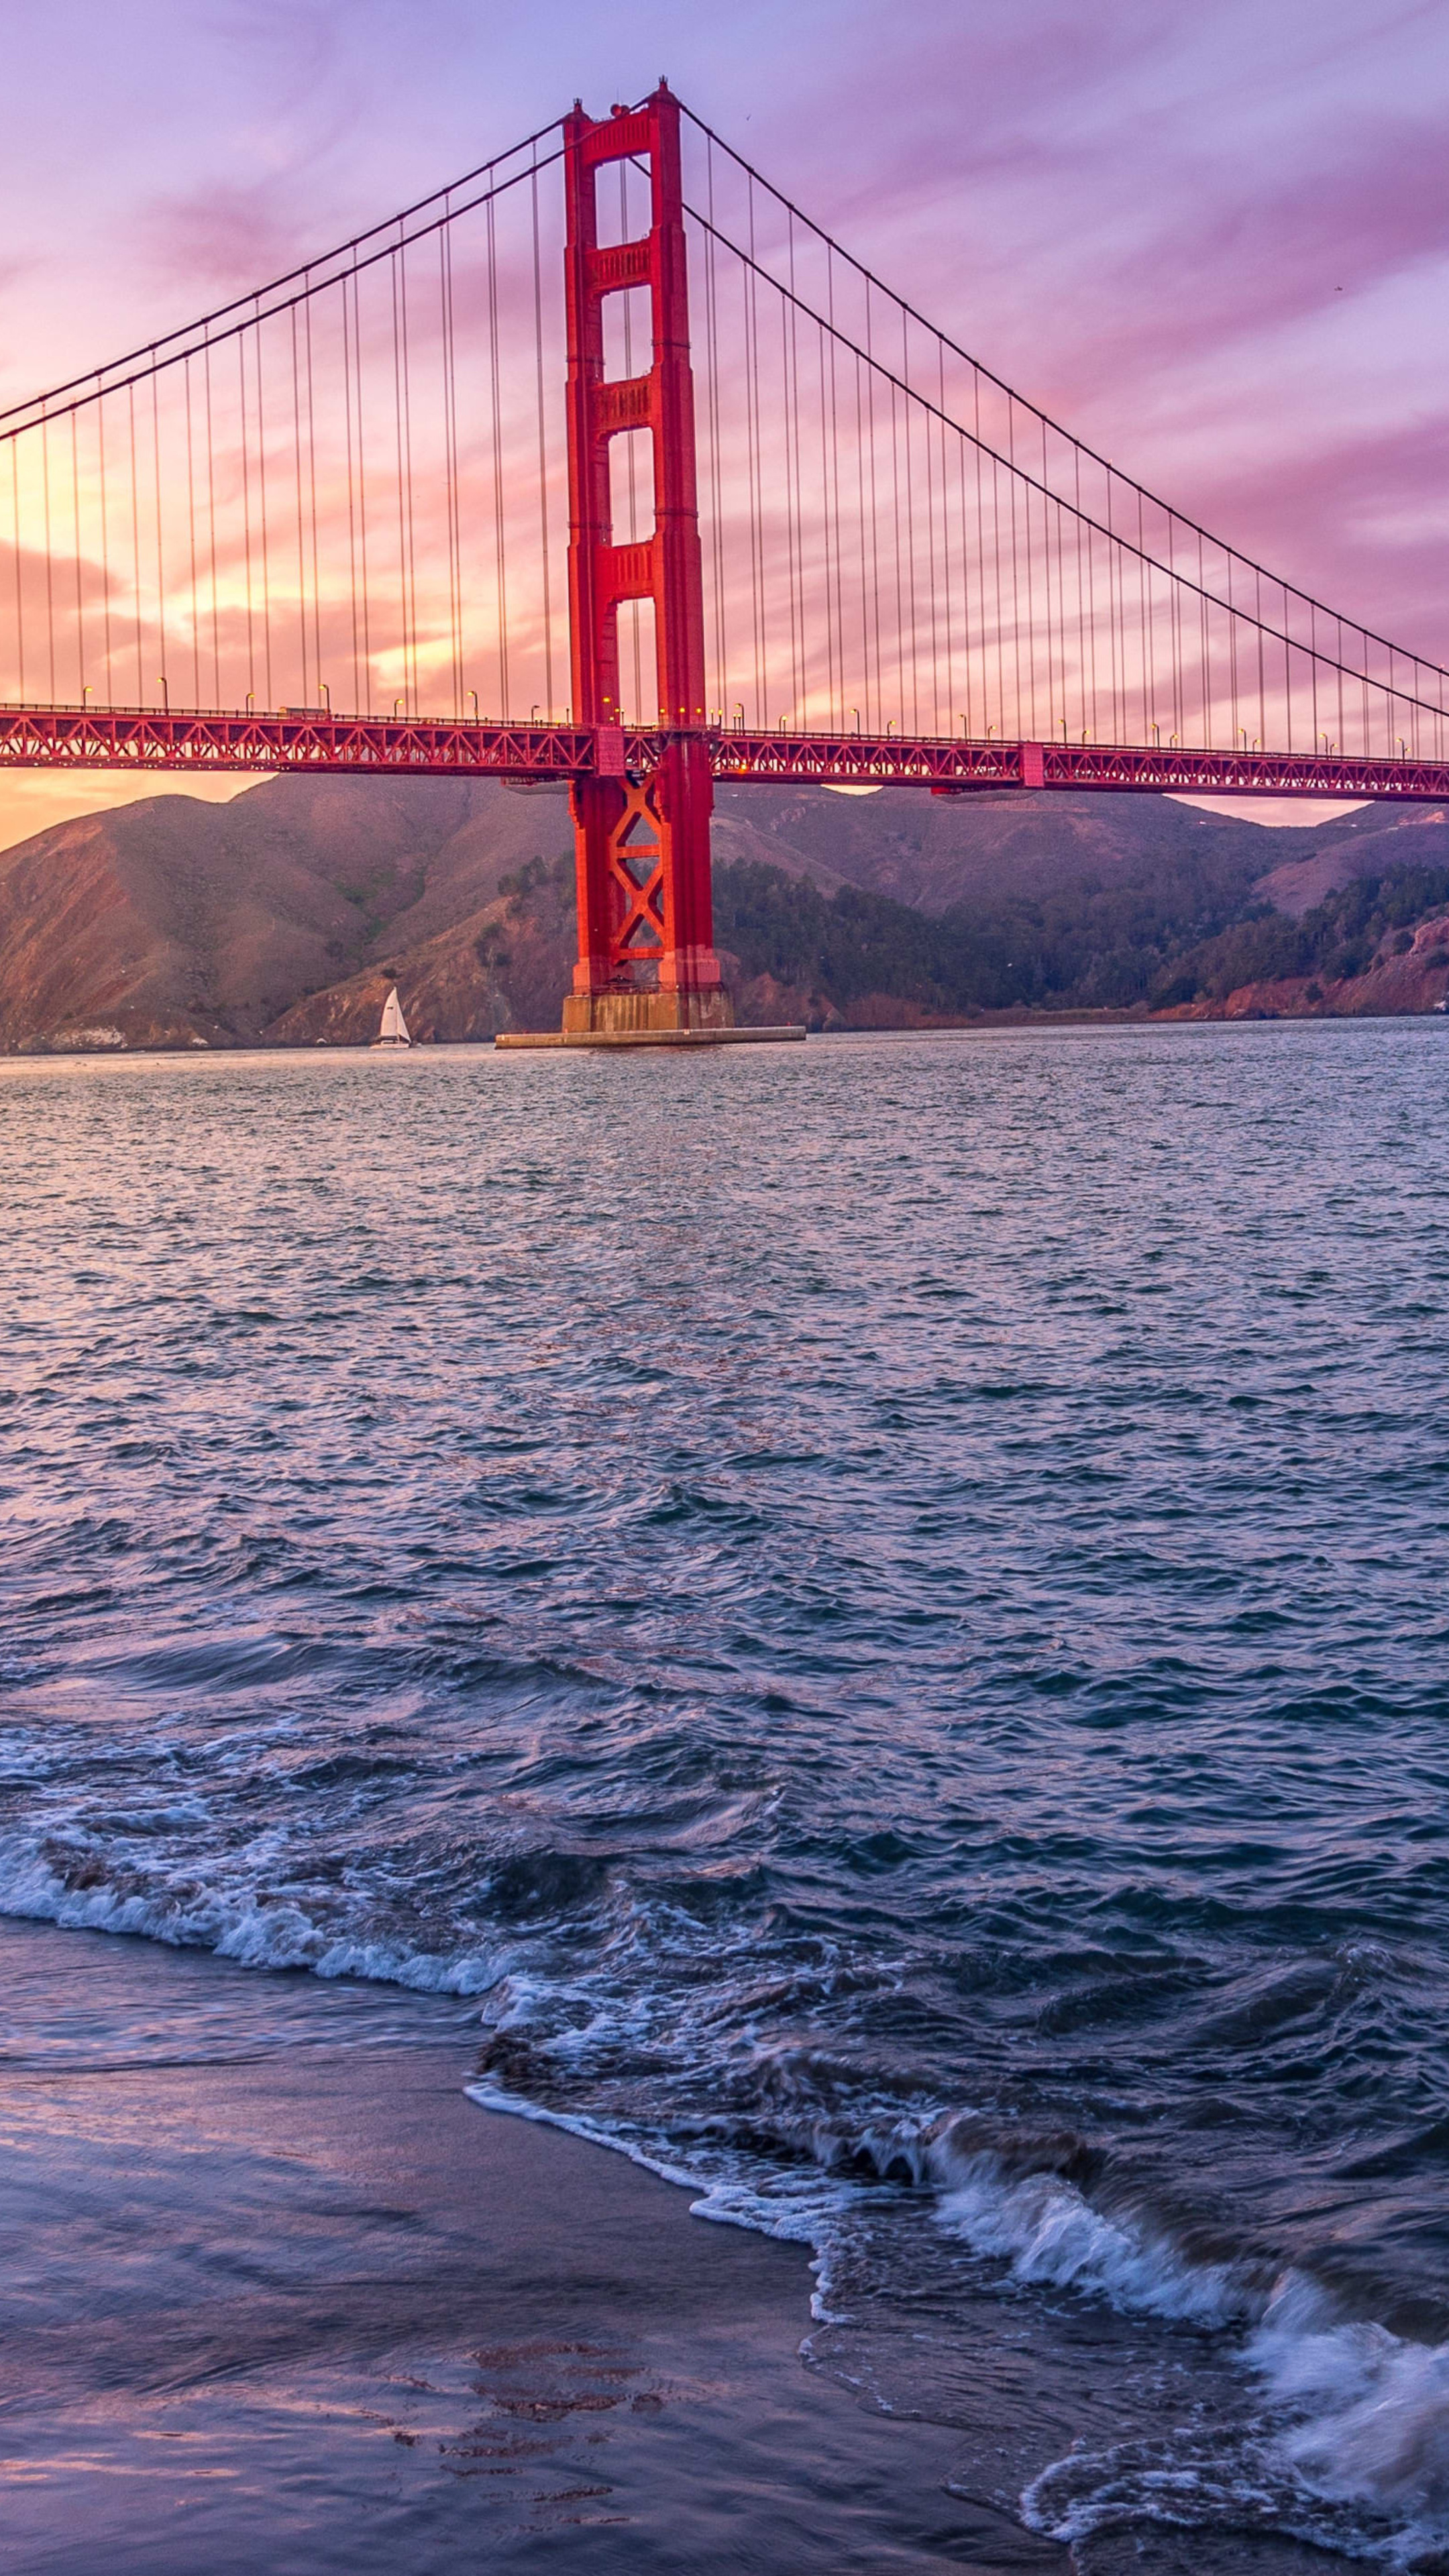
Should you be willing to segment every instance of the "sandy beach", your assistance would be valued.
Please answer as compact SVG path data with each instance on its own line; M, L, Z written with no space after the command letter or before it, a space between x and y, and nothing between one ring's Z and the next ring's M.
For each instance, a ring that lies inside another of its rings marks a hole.
M0 1932L13 2035L0 2079L11 2232L0 2356L8 2567L178 2576L378 2569L760 2570L1048 2569L1065 2555L945 2492L957 2440L941 2427L889 2421L799 2358L810 2288L805 2249L691 2219L686 2196L618 2157L549 2127L481 2111L466 2098L466 2017L457 2005L255 1973L149 1944L7 1923Z

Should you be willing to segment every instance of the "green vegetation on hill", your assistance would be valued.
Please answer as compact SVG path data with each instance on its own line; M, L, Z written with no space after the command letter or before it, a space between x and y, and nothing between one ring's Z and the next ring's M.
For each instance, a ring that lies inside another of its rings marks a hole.
M991 1006L1000 977L997 961L961 936L953 920L932 918L906 905L849 885L826 897L804 880L761 862L718 865L713 875L716 944L738 957L747 980L766 973L783 985L815 991L844 1011L870 993L914 1001L927 1010L950 1013Z
M1407 949L1411 925L1449 903L1449 868L1399 869L1352 882L1297 922L1263 905L1227 870L1214 882L1197 869L1165 869L1153 886L1104 886L1087 880L1036 900L1014 897L959 906L934 917L881 895L846 886L831 897L767 864L746 862L718 867L714 878L718 943L738 956L747 979L767 972L785 986L810 990L845 1012L872 995L895 998L944 1016L1015 1007L1053 1009L1167 1007L1204 997L1219 1001L1244 984L1287 977L1317 977L1326 983L1363 974L1386 935L1397 931Z
M1180 957L1150 995L1154 1007L1162 1008L1204 997L1219 1000L1248 983L1309 976L1330 983L1364 974L1386 934L1397 932L1405 950L1411 945L1411 926L1449 903L1449 868L1397 869L1357 880L1331 894L1297 922L1262 908Z
M720 865L715 872L716 935L720 945L738 955L747 978L767 972L783 984L817 990L844 1010L872 993L912 1001L928 1010L950 1014L1002 1008L1122 1008L1146 1000L1170 963L1228 926L1249 899L1243 866L1209 867L1185 861L1164 866L1152 886L1105 885L1091 877L1039 898L1005 897L962 904L934 917L884 896L846 886L830 897L762 862Z

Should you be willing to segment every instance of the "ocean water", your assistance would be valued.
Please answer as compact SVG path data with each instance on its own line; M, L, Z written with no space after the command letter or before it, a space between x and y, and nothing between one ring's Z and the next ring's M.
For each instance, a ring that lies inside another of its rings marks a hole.
M0 1910L391 1990L389 2035L454 2000L483 2104L565 2124L694 2185L701 2215L808 2240L818 2261L809 2359L894 2410L956 2428L960 2486L1066 2545L1087 2575L1341 2561L1426 2571L1449 2566L1449 1612L1449 1032L1434 1022L824 1039L800 1049L564 1060L477 1052L1 1064Z

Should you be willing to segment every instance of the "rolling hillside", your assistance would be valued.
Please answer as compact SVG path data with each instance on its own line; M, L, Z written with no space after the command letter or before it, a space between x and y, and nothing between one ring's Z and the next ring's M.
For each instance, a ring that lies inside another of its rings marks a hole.
M1243 1010L1427 1009L1442 996L1441 951L1432 923L1449 912L1449 822L1444 813L1367 808L1327 827L1275 831L1156 797L987 796L940 800L905 789L848 797L821 789L722 789L715 833L718 938L741 1018L875 1026L1060 1009L1240 1015ZM217 805L171 795L67 822L0 854L0 1048L7 1052L366 1042L394 975L419 1036L454 1041L555 1022L573 959L571 836L566 792L463 781L278 777Z

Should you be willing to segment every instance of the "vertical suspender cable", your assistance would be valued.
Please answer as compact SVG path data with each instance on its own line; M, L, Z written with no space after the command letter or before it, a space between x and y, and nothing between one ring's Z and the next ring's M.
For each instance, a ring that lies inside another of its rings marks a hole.
M1021 484L1022 516L1025 530L1024 545L1026 564L1026 601L1030 718L1030 737L1040 740L1047 729L1042 724L1038 700L1038 644L1039 624L1034 535L1033 493L1030 482L1023 477ZM1045 511L1043 507L1043 532L1045 536Z
M108 502L105 436L106 404L100 390L100 380L98 376L96 406L100 527L102 574L102 593L104 685L108 705L113 702L114 693L112 667L111 607L111 580L108 535Z
M870 451L867 427L870 372L858 354L853 359L855 398L854 442L856 462L856 523L859 552L859 589L861 644L860 684L861 698L860 713L867 731L872 730L871 679L871 603L873 594L868 574L868 553L873 542L874 517L867 511L866 480L868 454L873 478L873 455Z
M404 442L404 488L406 543L405 618L405 666L410 666L412 710L415 716L421 713L416 567L414 493L412 459L411 377L410 355L411 343L405 240L400 244L398 254L398 278L401 324L402 412Z
M442 393L450 644L453 709L455 718L461 716L463 700L461 590L459 534L459 508L452 275L452 231L450 218L445 217L438 234L439 262L440 332L443 364Z
M361 579L362 657L364 712L372 715L372 663L365 435L364 420L364 380L362 362L360 287L355 267L352 273L353 352L356 375L357 494L358 562Z
M800 395L795 266L794 211L789 215L788 258L791 294L786 317L788 321L787 371L789 390L787 404L787 446L793 445L793 456L787 456L793 522L791 603L792 625L798 634L798 646L792 636L794 721L808 723L808 692L804 541L802 495Z
M313 357L313 311L315 301L308 272L308 290L303 307L308 466L308 495L312 616L313 671L320 690L323 667L317 485L315 379Z
M942 501L942 595L945 602L946 724L941 725L939 693L936 708L936 731L951 731L955 699L953 633L951 610L949 513L948 489L949 462L945 425L945 399L944 342L937 337L937 401L938 419L935 427L935 448L938 455ZM935 552L931 549L931 609L933 637L938 633ZM928 421L927 433L930 438L933 425ZM933 682L936 671L933 657Z
M499 714L506 720L511 716L506 558L505 498L495 208L490 195L486 215L490 382L491 388L497 615L497 646L500 689Z
M895 695L896 721L903 732L906 697L906 645L908 629L906 624L901 552L900 446L899 397L896 383L888 376L886 390L889 397L891 498L890 531L894 579L895 626L892 640L895 652ZM910 654L913 665L915 640L912 632L910 636ZM913 720L911 730L918 730Z
M322 656L319 548L317 496L315 388L313 353L313 294L308 270L307 289L303 305L303 336L305 359L305 388L307 417L308 489L312 618L313 673L321 695ZM358 704L354 687L353 707ZM349 511L351 500L349 465ZM347 386L344 362L344 392Z
M239 333L237 338L240 440L245 588L245 608L248 705L254 700L256 677L250 505L250 483L245 356L246 336Z
M1199 529L1197 545L1199 600L1199 689L1201 701L1200 730L1202 747L1207 748L1210 742L1211 701L1210 638L1206 593L1203 585L1204 555L1203 535Z
M919 676L919 637L917 603L912 417L913 407L910 397L909 321L902 306L902 384L906 388L901 404L905 470L905 528L907 576L907 628L910 638L912 733L920 733ZM897 522L897 567L898 599L900 590L899 543L899 518ZM893 434L895 408L893 399Z
M1008 491L1010 511L1011 557L1011 620L1013 655L1014 695L1013 731L1020 738L1025 732L1021 661L1021 594L1017 513L1017 477L1014 459L1014 431L1013 398L1008 397L1007 410L1008 440Z
M167 674L167 636L159 400L157 374L151 375L154 508L157 588L156 599L158 650L162 677Z
M758 298L756 293L754 192L752 179L748 187L748 229L751 263L744 272L745 306L745 350L750 496L751 571L755 666L755 723L768 724L768 645L766 619L761 441Z
M136 694L134 703L139 707L144 701L142 638L142 601L140 567L139 497L135 413L134 381L127 387L130 462L133 598L136 668Z
M870 567L868 594L870 635L873 646L874 672L874 730L879 731L884 721L882 686L880 618L881 591L879 553L879 516L872 346L871 280L867 278L865 288L865 333L866 451L869 481L869 511L868 516ZM871 721L870 658L868 654L865 696L868 726Z
M275 703L272 656L272 626L270 602L270 574L266 468L267 458L266 420L263 387L263 330L259 317L254 325L257 407L259 519L262 589L262 625L265 698L269 710Z
M1052 568L1052 509L1046 496L1049 486L1049 470L1046 425L1044 419L1041 426L1041 472L1042 492L1041 509L1043 534L1042 617L1044 631L1046 710L1046 733L1054 738L1056 732L1057 690L1054 660L1051 572Z
M208 339L203 350L203 375L207 446L207 470L213 682L214 704L219 708L222 703L218 565L215 490L213 399L210 343Z
M398 293L397 256L395 248L389 255L388 267L391 299L394 435L398 564L399 630L403 687L400 696L404 716L414 712L409 691L407 566L402 403L402 367Z
M1227 634L1229 657L1230 712L1231 727L1230 746L1234 753L1238 751L1241 729L1239 719L1239 622L1233 599L1233 575L1236 558L1230 552L1227 557L1227 593L1228 605Z
M1083 686L1090 712L1089 720L1093 739L1100 738L1096 649L1096 623L1093 608L1095 537L1089 529L1086 534L1086 571L1084 584L1081 549L1082 521L1078 518L1078 579L1079 655L1085 644ZM1075 455L1075 493L1079 513L1081 504L1081 465L1079 448Z
M298 341L298 311L295 302L290 311L290 344L293 423L293 443L297 584L301 685L301 700L304 705L311 703L309 683L309 649L302 451L301 377Z
M1158 649L1156 631L1156 587L1142 551L1143 525L1139 498L1137 526L1139 543L1137 571L1140 633L1144 679L1143 700L1143 721L1139 737L1145 744L1149 727L1155 725L1158 687ZM1131 739L1126 719L1124 685L1124 704L1117 728L1118 740ZM1110 520L1112 476L1108 473L1108 511ZM1124 585L1126 576L1124 567L1120 575Z
M191 367L191 356L188 351L184 363L184 385L189 553L189 615L192 643L192 705L198 708L201 702L200 677L200 634L197 601L198 582L197 565L194 438Z
M843 669L843 637L835 629L835 584L830 566L830 425L835 407L831 398L835 384L835 346L821 322L817 322L817 374L820 378L820 498L822 505L822 572L825 576L825 694L830 702L830 725L846 722L846 674ZM825 254L825 304L830 304L830 251ZM835 519L835 542L841 537L841 520Z
M1293 748L1291 643L1289 639L1287 591L1279 584L1282 604L1282 631L1284 640L1285 736L1285 746L1291 752Z
M83 705L86 691L86 670L80 505L77 410L72 408L70 415L71 471L74 544L74 571L77 669L77 702Z
M359 644L359 605L356 492L353 461L353 372L352 329L347 279L344 275L341 296L341 320L344 387L344 441L348 536L348 556L354 709L363 708L363 678Z
M12 489L13 561L14 571L18 686L21 703L26 702L25 641L19 485L19 442L13 437L10 442Z
M538 183L536 166L530 176L534 300L534 314L541 563L544 600L544 676L548 718L552 723L555 713L553 638L554 612L551 568L544 354L544 330Z
M817 361L822 490L824 498L824 570L827 721L833 729L843 725L843 694L837 661L837 624L835 596L839 567L838 483L831 481L829 441L832 423L827 395L827 335L823 324L817 324ZM832 367L834 354L832 343L830 357Z
M50 703L55 703L57 694L54 600L54 563L51 530L51 500L49 446L49 423L42 409L40 428L43 504L43 523L46 582L47 640Z
M973 394L974 448L980 649L982 660L982 716L983 736L991 721L989 710L990 703L989 670L987 659L986 560L980 424L980 372L973 368ZM998 614L997 623L998 703L1000 658ZM999 564L996 584L999 591Z
M834 277L832 249L826 248L826 310L830 327L828 335L829 421L829 467L827 517L833 517L834 547L833 629L836 703L834 721L844 728L847 699L842 523L839 448L839 418L837 346L834 330ZM829 560L827 556L827 601L832 606L829 588ZM822 410L826 401L824 372L822 368Z
M789 717L798 721L799 686L798 667L796 552L796 522L792 468L793 458L791 380L789 357L789 307L783 298L780 304L781 333L780 348L783 446L784 522L786 562L786 603L789 638Z
M971 442L964 437L958 443L957 457L958 509L961 555L961 615L962 677L961 695L965 705L959 710L964 737L973 737L972 675L973 645L971 614L971 553L967 495L967 455ZM947 730L953 732L957 721L956 692L953 684L948 689Z

